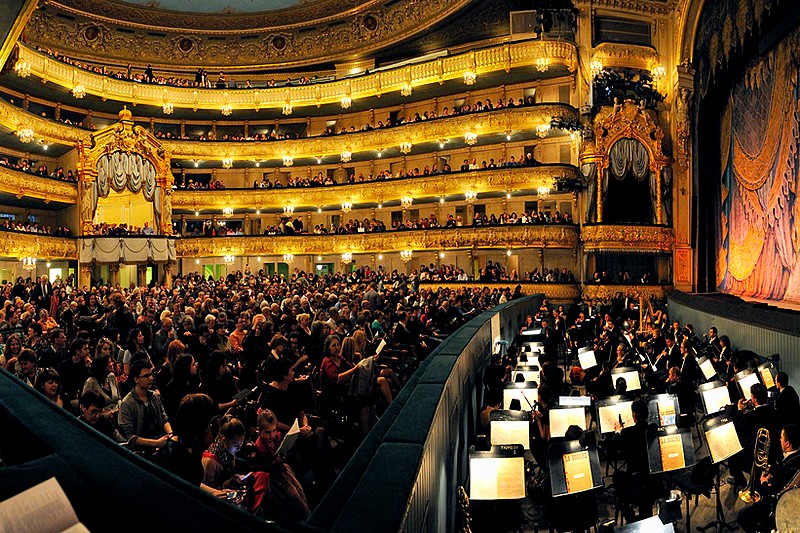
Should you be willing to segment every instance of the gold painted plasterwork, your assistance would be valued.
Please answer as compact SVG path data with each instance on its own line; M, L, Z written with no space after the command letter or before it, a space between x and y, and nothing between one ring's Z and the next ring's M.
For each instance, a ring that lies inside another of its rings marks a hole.
M186 238L178 240L176 244L177 255L184 258L207 257L218 257L226 255L247 256L279 255L289 253L295 255L338 254L349 252L354 254L391 252L409 249L414 250L449 250L474 248L551 248L572 249L578 245L577 226L544 225L540 226L501 226L478 228L466 227L453 229L397 231L382 233L348 234L342 235L306 235L291 237L263 236L200 238Z
M672 252L674 245L674 234L672 228L653 226L607 225L584 225L581 234L584 251L647 251Z
M658 57L657 52L652 47L613 43L600 43L594 48L593 59L601 62L604 68L612 68L616 67L627 68L634 68L648 70L652 68Z
M469 288L474 289L482 289L486 287L490 289L501 288L510 288L513 290L517 285L521 286L521 290L524 295L544 294L547 299L552 303L557 303L557 304L577 301L580 297L581 293L579 284L533 283L522 281L512 281L485 283L477 281L455 282L442 282L433 281L429 282L420 282L420 289L435 290L439 288L444 288L452 290L461 290Z
M577 169L569 165L546 165L538 167L518 167L466 173L447 174L314 188L193 190L180 190L173 192L172 209L194 211L202 209L220 210L231 206L241 209L280 209L287 205L295 208L325 206L348 201L355 205L380 203L408 196L417 199L443 196L449 194L462 194L470 190L479 193L522 190L535 190L542 186L553 188L556 179L577 179Z
M20 46L20 59L30 63L32 74L69 89L78 83L83 85L87 93L105 98L135 104L161 106L166 102L172 103L175 108L204 109L220 110L223 105L229 105L234 109L281 109L288 103L295 107L337 103L348 94L353 100L399 91L406 84L416 87L462 78L466 70L474 71L479 75L490 72L506 71L519 67L532 67L540 57L549 57L551 67L561 66L573 71L577 64L577 53L574 43L555 41L526 41L505 44L349 79L315 84L286 87L229 90L184 88L132 82L98 74L72 66L23 45ZM161 58L171 57L167 51ZM175 63L186 63L182 60L174 59Z
M454 138L462 138L466 132L474 132L479 136L487 134L494 134L533 129L538 125L551 122L553 118L571 120L576 120L578 116L576 108L563 104L540 104L535 106L513 108L413 123L402 126L343 135L306 138L273 142L219 142L167 140L163 145L169 148L173 157L204 160L230 157L234 160L273 159L281 160L285 155L295 158L304 157L337 156L345 151L355 153L380 150L388 147L399 146L401 142L410 142L414 145Z
M34 257L38 259L52 260L57 259L67 259L72 260L77 259L77 244L75 239L54 237L43 235L0 231L0 257L11 258Z
M609 300L617 297L620 293L628 297L636 299L641 297L647 300L660 299L666 298L673 291L673 285L602 285L585 284L582 291L584 300Z
M573 0L575 6L581 9L610 9L647 15L671 15L677 0L578 0Z
M52 201L62 203L75 204L77 196L77 184L37 176L0 166L0 191L12 194L19 198L27 197L41 199L48 203Z
M91 132L38 116L25 110L0 99L0 125L4 126L15 132L22 128L31 128L34 132L37 139L41 138L51 142L57 142L61 144L72 145L79 141L89 141Z

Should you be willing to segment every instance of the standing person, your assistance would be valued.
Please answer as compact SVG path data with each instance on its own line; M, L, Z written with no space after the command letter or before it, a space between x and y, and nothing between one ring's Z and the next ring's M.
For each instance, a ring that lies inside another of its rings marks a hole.
M779 420L782 425L800 423L800 400L797 393L793 387L789 385L788 374L784 372L778 372L775 379L776 385L779 391L778 397L775 402L775 406Z
M31 292L31 302L35 305L37 310L41 309L50 310L50 301L52 293L52 286L46 275L42 275L37 281Z
M154 382L154 370L149 360L141 359L134 361L131 365L129 377L134 383L134 388L126 395L121 404L118 419L120 433L134 445L156 448L164 446L172 432L171 426L163 406L160 396L155 394L152 390Z

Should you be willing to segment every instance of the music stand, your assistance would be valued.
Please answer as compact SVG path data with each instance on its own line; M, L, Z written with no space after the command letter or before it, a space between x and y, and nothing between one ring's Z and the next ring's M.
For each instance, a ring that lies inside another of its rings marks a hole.
M701 396L704 412L707 415L713 415L732 403L730 398L730 394L726 384L718 380L706 384L702 384L697 388Z
M751 397L751 393L750 389L752 385L760 383L759 374L752 369L747 369L735 374L735 379L745 400L749 401Z
M553 497L564 496L598 488L603 486L599 457L596 446L582 446L578 440L551 443L548 449L548 462L551 478L551 492Z
M641 390L641 384L638 371L635 367L619 367L611 370L612 384L616 386L617 379L621 377L625 380L627 386L625 391L630 392Z
M596 357L594 350L588 347L578 348L578 359L580 366L584 371L597 366L597 362Z
M559 396L558 403L559 407L577 407L581 406L586 407L591 407L591 396Z
M775 380L777 372L775 367L772 362L767 362L759 365L758 370L762 382L767 389L771 389L776 387L776 382Z
M648 423L658 426L670 426L677 425L680 414L679 403L676 395L668 394L648 395Z
M598 425L601 434L615 432L614 424L619 422L621 416L623 426L632 426L634 422L631 408L634 401L622 396L614 396L596 400Z
M524 377L524 381L529 382L540 382L540 368L538 365L528 364L519 364L512 372L512 380L516 381L518 375L522 375Z
M490 441L492 446L497 446L511 444L521 444L526 450L530 448L530 413L526 411L500 410L493 410L490 414Z
M615 533L674 533L675 529L673 523L664 524L658 516L654 516L625 525L613 528Z
M583 432L587 429L586 418L586 407L557 407L549 409L549 420L550 434L551 438L558 437L564 437L568 428L572 425L578 425Z
M712 463L717 464L738 453L742 448L732 419L721 413L707 418L702 423L702 435L708 449ZM723 529L736 529L726 521L721 503L720 486L721 469L717 469L715 480L716 501L715 505L716 509L715 520L697 529L701 531L714 527L719 531Z
M708 381L713 379L717 377L718 373L714 367L712 360L705 356L701 356L697 361L702 374L705 380Z
M494 446L488 451L475 451L474 446L469 449L470 477L470 490L469 499L474 500L515 500L525 498L525 474L524 449L522 445L513 444L511 445Z
M651 424L646 430L649 466L651 474L681 470L696 465L696 460L692 436L690 428L679 428L675 426L659 427Z
M505 383L503 393L503 409L508 410L510 407L511 401L515 399L519 400L521 406L523 411L532 411L538 398L538 386L536 382L522 382L520 383Z

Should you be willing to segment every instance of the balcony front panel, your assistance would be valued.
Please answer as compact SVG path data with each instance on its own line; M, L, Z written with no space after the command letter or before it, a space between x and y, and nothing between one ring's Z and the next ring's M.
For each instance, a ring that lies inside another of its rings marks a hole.
M196 190L176 190L172 196L172 208L177 211L218 210L228 207L239 209L258 210L281 209L286 206L301 207L326 206L348 201L355 205L380 203L409 196L415 199L437 197L453 194L463 194L469 190L479 194L500 191L536 190L539 186L554 187L554 181L559 179L572 180L577 179L577 169L569 165L543 165L535 167L512 167L470 172L462 172L333 186L296 188Z
M77 242L74 238L52 237L47 235L6 231L0 231L0 257L20 259L24 257L30 257L49 260L62 259L74 260L78 258L77 247Z
M294 236L243 236L179 239L176 243L177 256L182 258L219 257L227 255L242 256L258 256L287 254L300 255L339 254L347 252L354 254L393 252L405 250L450 250L476 248L500 249L529 248L549 248L574 249L578 241L577 227L570 225L513 226L465 227L449 229L396 231L376 233L321 235L306 234Z
M478 289L488 288L492 290L503 288L509 288L514 289L517 285L521 286L522 294L527 295L542 294L553 303L573 303L581 297L580 283L536 283L521 281L481 282L475 280L463 282L432 281L420 283L420 288L434 290L441 288L453 290L458 290L467 288Z
M611 225L597 224L599 225L584 225L581 232L584 251L589 252L635 252L668 253L673 250L675 240L673 228L661 226Z
M12 194L20 199L24 197L40 199L46 203L55 202L66 204L75 204L77 199L77 184L38 176L13 169L0 165L0 192Z
M616 297L620 294L634 299L641 298L652 300L653 299L664 299L673 291L673 285L669 284L650 285L632 284L598 284L584 283L582 294L584 300L595 300L603 301L610 300Z

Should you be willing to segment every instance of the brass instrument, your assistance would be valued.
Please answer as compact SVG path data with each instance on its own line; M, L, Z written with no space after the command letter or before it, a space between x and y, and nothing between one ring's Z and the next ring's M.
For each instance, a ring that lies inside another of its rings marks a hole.
M768 430L764 428L759 428L756 437L756 442L754 450L754 457L748 486L739 491L739 498L744 502L749 504L761 501L762 497L758 492L754 490L756 468L762 469L767 473L769 469L769 462L768 464L770 445L770 434Z
M460 504L463 517L463 527L460 533L471 533L471 526L470 528L471 519L469 511L470 503L469 498L463 486L459 486L457 492L459 503Z

